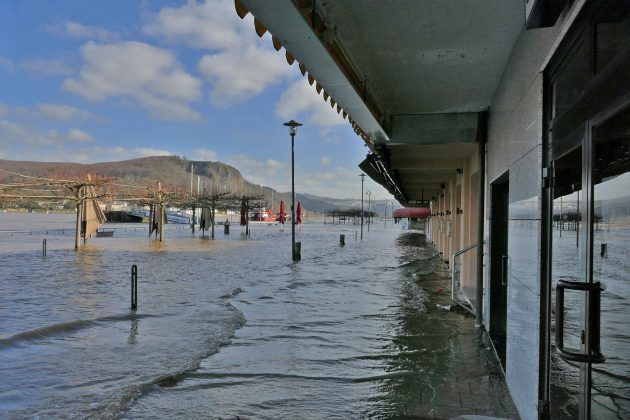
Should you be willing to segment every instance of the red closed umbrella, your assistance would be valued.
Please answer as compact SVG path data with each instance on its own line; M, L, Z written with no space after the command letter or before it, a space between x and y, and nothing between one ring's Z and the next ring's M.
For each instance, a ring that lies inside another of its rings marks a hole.
M242 200L241 208L241 212L240 216L241 216L240 224L241 226L245 226L247 224L246 215L247 211L246 206L246 202L244 197Z
M285 210L284 201L282 200L280 204L280 223L283 224L285 223Z
M302 209L301 204L302 203L298 202L297 207L297 211L296 218L297 224L301 224L302 222Z

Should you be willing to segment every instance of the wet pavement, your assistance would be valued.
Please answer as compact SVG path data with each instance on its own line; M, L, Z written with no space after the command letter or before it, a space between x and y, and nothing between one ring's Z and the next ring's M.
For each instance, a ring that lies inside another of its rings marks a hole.
M520 419L510 396L502 369L486 333L474 327L474 317L450 302L450 280L447 272L444 268L433 271L430 276L414 275L423 289L429 292L428 310L412 322L407 346L420 346L422 342L430 342L435 356L430 365L421 367L416 379L420 398L414 398L410 395L404 415L415 418L445 418L470 419L491 418ZM435 255L436 265L441 263ZM450 310L443 309L450 306Z

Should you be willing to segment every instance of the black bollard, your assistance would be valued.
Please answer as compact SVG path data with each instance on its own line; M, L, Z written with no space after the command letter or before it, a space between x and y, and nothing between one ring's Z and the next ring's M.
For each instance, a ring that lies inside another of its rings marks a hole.
M606 258L608 257L607 252L607 243L602 243L600 246L600 255L602 258Z
M228 225L224 224L224 233L225 235L229 235L230 227L229 223Z
M43 256L45 257L47 254L47 240L45 239L43 239L42 246Z
M301 260L301 242L295 242L295 244L293 252L294 252L293 257L293 261L297 261Z
M340 246L344 246L345 244L345 235L341 234L340 237Z
M131 269L131 309L136 311L137 307L137 266L134 264Z

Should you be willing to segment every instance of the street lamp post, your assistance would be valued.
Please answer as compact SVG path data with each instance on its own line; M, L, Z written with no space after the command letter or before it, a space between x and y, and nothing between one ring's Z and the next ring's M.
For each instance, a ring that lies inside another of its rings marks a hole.
M300 253L296 252L295 231L295 203L294 172L294 140L297 129L297 127L302 126L302 124L291 119L289 122L282 124L288 126L291 138L291 156L292 178L292 201L291 208L292 216L291 220L292 224L292 261L298 261L301 257Z
M363 238L363 233L364 215L364 197L363 190L365 174L360 174L362 184L361 189L361 241Z
M387 214L388 201L386 199L385 203L384 218L384 228L386 228Z

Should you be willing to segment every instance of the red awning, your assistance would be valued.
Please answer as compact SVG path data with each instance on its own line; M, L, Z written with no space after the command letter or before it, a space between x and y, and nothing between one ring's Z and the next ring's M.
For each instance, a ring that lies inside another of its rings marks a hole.
M394 210L393 214L393 218L421 218L421 219L429 217L431 212L429 207L412 207L408 208L401 208Z

